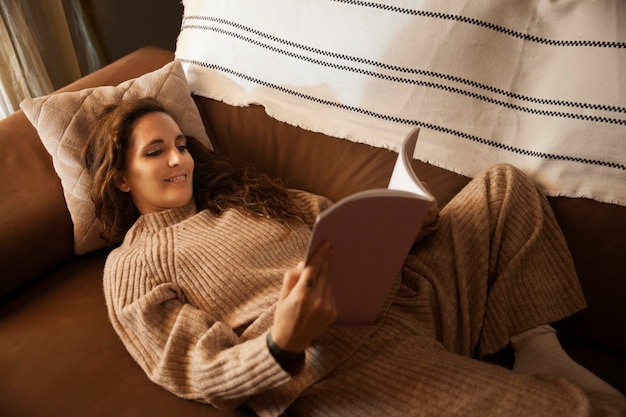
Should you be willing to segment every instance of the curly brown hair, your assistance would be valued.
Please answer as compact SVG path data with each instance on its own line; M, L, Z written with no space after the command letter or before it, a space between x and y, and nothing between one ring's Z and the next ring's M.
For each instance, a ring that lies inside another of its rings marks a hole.
M93 185L90 191L90 196L95 206L96 217L101 221L103 227L102 236L111 243L120 240L140 215L129 194L121 191L116 186L115 179L124 172L127 162L126 156L135 121L144 115L153 112L168 113L159 102L151 97L124 101L117 105L108 106L99 117L90 130L87 141L82 152L82 160L92 178ZM231 208L239 209L251 215L266 217L281 221L288 225L292 222L302 220L305 216L293 201L288 189L281 183L254 169L242 166L229 159L214 152L194 137L186 136L188 150L194 161L193 187L195 204L198 210L207 209L217 216Z

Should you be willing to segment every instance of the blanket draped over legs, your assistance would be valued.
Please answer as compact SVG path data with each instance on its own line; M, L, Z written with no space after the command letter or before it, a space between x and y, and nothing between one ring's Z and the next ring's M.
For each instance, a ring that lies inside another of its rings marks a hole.
M615 416L624 404L614 398L604 403L602 395L587 395L565 379L518 374L503 367L472 359L495 353L509 344L511 337L535 326L564 318L584 308L585 303L567 246L546 199L520 171L508 165L499 165L478 176L442 210L436 232L416 243L403 268L401 285L382 325L349 360L327 377L304 392L291 408L295 415L325 415L516 416L582 416L613 407Z

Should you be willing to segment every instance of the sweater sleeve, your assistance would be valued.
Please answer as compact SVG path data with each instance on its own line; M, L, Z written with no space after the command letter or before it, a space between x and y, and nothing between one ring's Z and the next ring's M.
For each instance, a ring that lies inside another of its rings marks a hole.
M115 250L109 257L105 269L104 287L110 318L114 327L127 349L153 382L182 397L211 404L217 407L234 409L251 396L278 386L288 381L290 377L272 357L267 346L265 335L244 341L224 323L213 319L208 312L195 308L186 302L183 293L174 283L161 280L144 259L135 259L127 253L117 254Z

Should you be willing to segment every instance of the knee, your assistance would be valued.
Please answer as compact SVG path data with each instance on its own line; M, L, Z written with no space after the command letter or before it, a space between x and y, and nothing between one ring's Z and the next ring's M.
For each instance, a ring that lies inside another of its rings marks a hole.
M514 183L521 182L536 187L536 184L532 178L519 168L511 164L507 163L501 163L493 166L489 168L485 171L484 175L490 178L495 179L509 183Z
M485 171L483 175L483 180L491 192L502 193L506 194L511 193L522 196L525 198L544 196L543 192L535 181L523 171L513 165L506 163L502 163L493 166Z
M526 174L520 169L513 165L509 163L499 163L492 166L486 170L486 173L493 175L493 174L497 175L514 176L521 176L526 177Z

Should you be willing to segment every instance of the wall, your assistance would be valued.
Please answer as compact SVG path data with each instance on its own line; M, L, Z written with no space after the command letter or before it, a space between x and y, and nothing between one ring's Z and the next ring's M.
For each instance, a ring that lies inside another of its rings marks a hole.
M93 26L95 34L101 44L106 61L111 62L143 46L151 45L158 46L174 51L181 23L183 10L181 0L81 0L85 11Z

